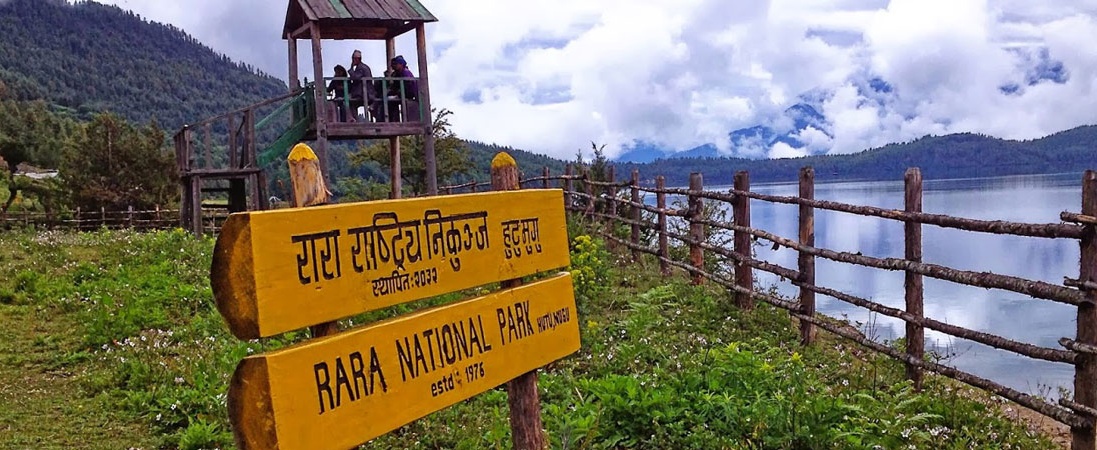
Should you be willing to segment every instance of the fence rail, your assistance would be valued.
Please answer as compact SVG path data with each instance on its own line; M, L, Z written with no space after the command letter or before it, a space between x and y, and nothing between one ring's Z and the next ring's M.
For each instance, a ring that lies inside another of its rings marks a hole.
M563 188L567 210L602 223L629 227L628 239L606 230L597 231L612 244L629 249L636 261L644 254L654 256L665 275L677 268L687 273L695 284L710 281L730 289L738 306L750 310L755 299L786 310L800 322L801 343L812 346L819 328L905 363L908 377L921 389L923 372L940 374L1015 402L1072 427L1072 450L1097 449L1094 425L1097 418L1097 172L1089 171L1083 176L1081 213L1062 212L1061 223L1026 223L970 219L922 212L922 177L919 169L909 169L905 177L904 209L897 210L814 199L814 171L810 168L801 169L798 196L777 196L751 192L748 172L736 173L733 188L722 192L705 191L700 173L691 175L689 188L666 188L664 176L655 177L655 187L639 186L639 174L634 171L626 182L617 180L611 166L606 180L595 180L581 168L569 166L563 176L551 176L546 168L541 176L523 181L523 185ZM924 316L923 275L964 285L1003 290L1078 307L1077 336L1058 340L1062 348L1048 348L941 322ZM960 270L922 261L922 225L985 233L1036 238L1077 240L1082 248L1079 278L1065 277L1062 285L994 273ZM928 329L1032 358L1075 366L1074 398L1051 402L949 366L925 360L924 331ZM816 247L814 240L815 209L886 219L904 223L904 258L880 258ZM905 308L895 308L815 284L815 258L860 266L905 273ZM906 349L891 348L815 313L816 294L904 321ZM799 207L798 236L792 239L750 226L751 201L795 205ZM762 239L798 252L797 268L789 268L752 258L751 241ZM771 273L788 281L800 291L795 300L779 298L755 289L753 269ZM723 222L704 215L706 201L730 206L732 222ZM706 228L731 232L731 249L706 239ZM712 273L704 261L715 256L731 263L731 274ZM670 257L670 240L690 250L685 262ZM687 209L667 208L667 195L685 197ZM687 234L668 229L668 217L683 218ZM656 194L656 207L641 201L641 193ZM442 188L448 193L471 185Z
M169 229L181 227L180 211L176 209L167 209L137 210L130 208L123 210L108 210L102 208L98 210L85 210L79 209L57 213L18 211L10 211L4 215L0 215L0 229L14 229L18 228L33 229L91 231L101 229L130 229L143 231ZM210 231L215 232L228 215L227 210L222 212L208 212L203 215L203 220L209 222Z

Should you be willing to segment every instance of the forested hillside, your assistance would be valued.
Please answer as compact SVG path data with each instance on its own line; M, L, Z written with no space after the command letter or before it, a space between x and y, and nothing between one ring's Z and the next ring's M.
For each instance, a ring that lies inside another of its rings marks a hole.
M81 1L71 5L64 0L9 0L0 4L0 79L17 100L42 99L85 121L96 112L109 110L131 121L145 123L154 118L165 130L175 130L181 126L286 92L287 87L282 80L258 72L247 64L235 63L175 27L149 22L117 7Z

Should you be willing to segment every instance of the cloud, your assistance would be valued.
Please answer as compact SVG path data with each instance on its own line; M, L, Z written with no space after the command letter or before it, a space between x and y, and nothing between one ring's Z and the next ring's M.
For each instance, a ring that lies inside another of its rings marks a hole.
M454 111L454 130L463 137L519 147L568 159L592 141L606 144L610 156L637 140L680 151L712 142L723 153L754 157L823 152L846 153L926 135L969 131L1009 138L1033 138L1097 120L1097 56L1092 43L1097 37L1097 0L1034 2L1027 0L654 0L643 1L527 0L517 6L510 0L427 0L426 5L441 21L428 26L432 102ZM286 47L280 36L286 3L261 0L164 2L159 0L107 0L150 19L175 24L216 49L282 78L286 72ZM826 127L790 131L801 146L758 143L737 146L728 139L729 131L761 125L774 126L787 108L806 99L826 117ZM378 42L324 41L325 67L347 61L351 50L361 47L376 73L383 64L383 48ZM398 52L414 56L414 37L408 34L397 41ZM308 45L301 45L302 68L310 68Z

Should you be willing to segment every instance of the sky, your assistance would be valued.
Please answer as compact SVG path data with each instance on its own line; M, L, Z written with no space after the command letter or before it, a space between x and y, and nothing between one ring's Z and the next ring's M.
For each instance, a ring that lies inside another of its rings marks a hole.
M713 143L722 154L749 157L783 157L825 153L849 153L933 134L973 132L1009 139L1031 139L1097 121L1097 0L521 0L421 0L440 21L427 25L431 98L434 107L451 109L454 131L463 138L506 145L568 159L597 142L612 157L641 142L675 152ZM287 2L270 0L99 0L129 9L152 21L175 24L214 49L284 79L287 75L286 42L280 39ZM350 53L358 47L376 74L385 66L383 45L377 42L323 41L324 66L349 63ZM776 143L732 144L728 132L763 124L794 137L798 145ZM803 101L819 111L825 123L796 128L782 112ZM414 32L397 39L397 47L416 72ZM301 44L302 67L309 67L310 47Z

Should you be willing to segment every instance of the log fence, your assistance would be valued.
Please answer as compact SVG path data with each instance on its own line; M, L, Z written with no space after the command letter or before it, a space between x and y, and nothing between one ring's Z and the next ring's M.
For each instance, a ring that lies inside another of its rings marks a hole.
M1071 427L1072 450L1097 450L1094 424L1097 417L1097 172L1086 171L1082 183L1083 199L1081 213L1062 212L1059 223L1025 223L973 219L922 212L922 175L918 168L909 169L904 176L904 207L900 210L816 200L814 172L810 167L800 170L798 196L769 195L751 191L748 172L736 172L732 189L720 192L705 191L701 174L692 174L688 188L667 188L664 176L654 177L654 186L641 185L639 172L633 171L626 180L595 180L581 167L567 166L564 175L552 176L546 168L538 177L521 180L522 187L563 188L567 211L608 226L596 232L614 246L627 248L636 261L644 254L654 257L664 275L679 269L695 283L711 282L728 289L738 307L750 310L757 300L785 310L799 321L801 345L814 345L819 328L904 363L907 377L920 389L926 372L942 375L1009 400ZM924 316L923 276L964 285L1005 290L1040 299L1075 306L1078 310L1076 336L1059 339L1060 348L1044 347L946 323ZM1077 239L1082 253L1078 278L1066 277L1061 285L995 273L960 270L922 261L922 229L925 225L982 233L1050 239ZM1075 366L1074 396L1053 402L925 358L924 337L926 329L1040 360ZM897 221L904 224L904 258L880 258L816 247L814 231L816 209ZM904 308L892 307L816 284L816 259L904 273ZM815 302L817 294L905 322L905 348L891 348L816 312ZM788 238L750 226L751 201L798 205L798 237ZM796 268L788 268L752 257L751 247L759 239L798 252ZM774 274L799 289L797 297L786 299L763 292L756 288L753 270ZM732 221L724 222L705 214L707 204L730 206ZM707 236L720 232L731 232L732 248L714 244ZM687 209L668 208L668 195L684 198ZM477 189L478 183L442 188L445 193ZM706 257L728 262L731 270L713 270L714 262L705 263ZM670 248L689 248L685 261L671 257ZM670 217L683 222L685 235L669 228ZM646 193L655 195L654 207L641 199ZM618 226L628 227L627 237L613 231Z
M104 208L92 210L77 209L58 213L52 213L28 211L10 211L5 215L0 215L0 230L21 229L51 230L92 231L103 229L130 229L140 231L171 229L181 227L180 211L175 209L164 209L138 210L128 206L125 210L108 210ZM207 231L216 232L220 225L228 216L228 211L207 211L202 218L208 223Z

